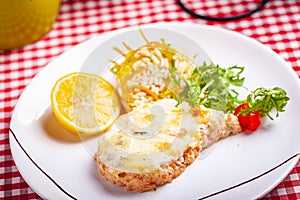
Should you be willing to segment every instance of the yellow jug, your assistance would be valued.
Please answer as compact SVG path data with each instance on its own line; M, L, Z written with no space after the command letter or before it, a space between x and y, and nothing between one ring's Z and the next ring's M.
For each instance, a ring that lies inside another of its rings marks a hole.
M59 11L60 0L0 0L0 49L5 50L17 48L21 47L25 45L36 41L46 34L50 29L51 31L52 26L55 21Z

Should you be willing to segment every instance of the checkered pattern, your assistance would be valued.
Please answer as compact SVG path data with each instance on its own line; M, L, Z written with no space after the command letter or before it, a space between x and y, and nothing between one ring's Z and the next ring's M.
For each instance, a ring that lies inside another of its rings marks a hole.
M259 41L270 47L287 61L300 77L300 50L299 46L300 36L300 0L270 0L263 10L247 18L235 21L223 22L209 22L191 17L180 9L175 0L96 0L62 0L59 16L51 31L39 41L35 43L16 50L8 51L0 51L0 150L0 198L15 199L39 199L38 195L33 192L21 177L12 159L9 144L8 134L11 115L19 96L27 84L39 70L43 68L47 63L64 51L93 36L104 32L135 25L166 21L192 22L202 24L206 24L223 27L242 33ZM234 15L253 7L260 0L208 0L183 0L188 6L192 6L194 11L198 12L203 11L209 15L223 16ZM265 199L300 199L300 163L298 163L285 180L276 187L273 191L266 195Z

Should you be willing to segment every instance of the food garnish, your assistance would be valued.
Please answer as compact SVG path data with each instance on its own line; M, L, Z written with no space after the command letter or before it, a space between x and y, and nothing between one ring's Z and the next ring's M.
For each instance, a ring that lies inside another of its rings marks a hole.
M276 117L278 117L280 112L285 112L284 108L287 104L289 100L286 93L282 88L276 87L269 89L261 87L251 92L247 97L244 103L237 107L234 113L238 117L242 130L246 130L247 129L251 131L255 130L259 127L260 123L260 117L267 116L272 120L275 119L270 114L274 109L276 112Z
M184 101L188 102L192 106L196 106L203 105L208 108L212 108L217 110L221 110L227 112L232 112L235 108L240 102L237 97L238 97L238 93L230 86L242 87L245 78L240 75L244 71L244 67L237 66L233 66L228 68L222 68L218 65L211 64L207 65L205 62L202 66L198 66L194 69L190 78L189 79L185 79L179 75L174 75L172 68L170 73L175 84L178 83L178 79L184 79L185 86L180 93L174 92L175 97L174 98L180 103Z
M286 91L279 87L269 88L271 89L260 87L251 92L247 97L245 101L249 104L249 108L245 109L239 113L245 116L249 114L249 113L253 111L257 111L263 116L267 115L270 119L274 119L270 114L270 113L274 108L276 112L276 117L280 116L279 115L279 112L285 112L284 108L287 104L289 100L289 98L287 95Z
M115 119L120 113L120 109L117 98L114 92L114 87L102 77L92 74L81 72L74 72L61 77L55 84L51 93L51 105L58 122L65 128L73 133L90 134L100 133L106 130L114 123Z
M142 66L151 64L160 65L160 67L165 67L171 65L172 59L173 61L173 57L178 52L169 45L164 42L149 41L147 40L145 45L141 46L137 49L133 49L125 43L122 44L128 51L128 53L123 52L122 50L117 47L114 47L114 50L124 57L124 60L120 63L116 62L115 60L111 60L112 63L114 63L113 67L110 69L112 73L114 73L118 79L122 78L125 75L132 70Z
M271 120L275 119L270 114L274 109L276 112L276 117L278 117L280 112L285 112L284 107L288 104L289 98L285 90L279 87L269 88L260 87L251 92L244 101L239 99L239 94L233 87L243 87L244 77L241 77L242 72L244 71L244 67L234 66L226 68L222 68L218 65L211 64L206 66L205 62L203 66L198 66L194 69L190 79L184 79L186 84L182 91L178 94L174 94L174 98L178 101L179 104L184 101L188 102L190 105L195 106L204 105L205 107L223 111L229 113L233 113L238 116L238 117L242 130L247 130L254 131L260 126L260 117L268 116ZM170 72L174 83L178 82L178 75Z

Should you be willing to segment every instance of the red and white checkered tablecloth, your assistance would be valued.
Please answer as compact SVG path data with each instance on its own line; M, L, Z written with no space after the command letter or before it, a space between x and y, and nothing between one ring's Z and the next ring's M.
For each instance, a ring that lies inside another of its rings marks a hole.
M39 70L60 54L73 46L94 36L108 31L136 25L158 22L169 22L174 21L213 25L222 27L242 33L257 40L271 48L286 60L300 77L300 0L270 0L263 9L249 17L238 20L223 22L211 22L194 18L182 10L174 0L62 0L59 15L51 31L39 41L19 49L8 51L0 51L0 174L0 199L41 199L26 183L17 169L12 158L9 143L9 126L13 110L22 91ZM265 199L300 199L300 161L291 172L275 189L265 196ZM235 8L232 4L236 2L259 2L258 0L238 1L221 0L197 1L184 1L196 10L204 11L209 14L227 15L243 8L241 4Z

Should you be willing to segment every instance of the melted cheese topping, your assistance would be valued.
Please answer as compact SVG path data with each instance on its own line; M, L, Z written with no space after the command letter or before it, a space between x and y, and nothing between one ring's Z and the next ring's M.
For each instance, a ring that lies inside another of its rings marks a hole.
M190 146L199 146L200 138L197 129L201 122L209 123L213 126L217 126L219 122L213 123L213 111L207 110L200 115L195 116L192 109L188 105L184 103L176 107L177 101L170 99L165 99L147 104L132 111L120 117L108 132L100 137L98 144L97 160L104 162L111 170L116 171L144 173L157 171L161 166L166 164L181 157L186 149Z

